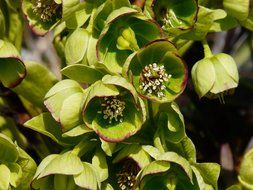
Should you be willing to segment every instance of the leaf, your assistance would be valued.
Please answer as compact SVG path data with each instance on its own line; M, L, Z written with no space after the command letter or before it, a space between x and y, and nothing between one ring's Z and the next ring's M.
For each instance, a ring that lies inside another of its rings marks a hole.
M10 171L6 165L2 164L0 166L0 189L3 190L7 190L9 189L10 175Z
M70 65L66 67L61 71L63 75L64 75L73 80L84 83L91 84L99 80L101 80L104 75L102 72L93 67L80 64L76 64L74 65Z
M23 175L21 167L17 164L15 163L8 163L8 167L10 171L10 183L13 187L17 188L17 187L22 181L22 175Z
M30 185L33 177L35 175L37 166L34 160L23 150L19 148L18 150L19 152L19 158L17 162L17 163L22 169L22 179L20 185L18 186L18 190L28 190L30 189Z
M99 179L97 175L98 175L96 169L91 164L84 162L83 163L83 168L84 168L80 174L74 176L74 180L77 185L83 188L88 189L97 190L100 186L100 184Z
M161 153L157 148L150 145L143 145L142 147L144 151L145 149L145 152L149 154L152 158L157 159Z
M79 157L71 152L70 152L63 153L65 154L55 156L42 171L39 175L38 178L39 179L49 175L55 174L74 175L80 174L83 170L84 168L82 163Z
M26 69L24 64L21 59L20 55L15 46L10 43L6 41L0 40L0 80L3 84L5 87L12 88L16 86L22 81L26 74Z
M16 162L18 160L18 156L19 156L17 148L15 144L6 136L2 134L0 134L0 158L1 162L11 162L9 163Z
M55 76L51 71L41 64L34 62L25 62L25 63L27 70L27 75L20 85L15 88L14 89L14 90L17 94L33 104L34 105L40 108L44 108L43 101L44 97L48 91L57 81L56 77Z
M216 190L218 189L218 184L217 184L220 172L220 166L218 164L214 163L199 163L201 164L195 163L197 164L193 164L194 168L195 166L203 178L204 182L210 185Z
M53 118L50 113L43 113L33 118L25 123L24 122L24 126L47 136L53 140L57 143L63 146L66 146L75 143L75 140L72 141L70 138L63 138L62 136L62 132L60 126Z
M108 177L108 167L105 154L101 151L97 150L95 154L92 159L92 164L96 169L98 171L100 178L99 176L100 182L101 182L105 181Z
M74 64L80 62L84 57L87 50L88 45L89 41L89 34L85 29L79 28L78 28L68 37L65 46L65 54L67 62L67 64Z

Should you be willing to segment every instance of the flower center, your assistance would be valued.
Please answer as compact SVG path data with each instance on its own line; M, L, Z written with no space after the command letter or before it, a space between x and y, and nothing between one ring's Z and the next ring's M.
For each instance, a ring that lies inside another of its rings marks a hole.
M137 165L135 161L131 160L127 160L124 164L122 170L117 174L118 180L118 184L121 190L133 190L136 181L136 177L138 173L140 170L139 166Z
M38 0L34 2L33 7L33 11L35 15L39 16L42 21L45 22L52 21L52 18L57 12L60 7L61 6L53 1L55 0Z
M109 120L109 123L112 123L113 120L123 122L123 112L125 108L125 102L118 99L118 97L114 96L110 97L104 97L101 106L102 106L102 110L97 112L103 114L103 118L106 120Z
M143 92L147 92L148 94L152 94L157 96L157 97L161 98L165 96L163 91L164 91L166 87L165 84L171 77L171 75L168 75L163 65L161 66L159 66L155 63L151 64L150 64L143 69L141 74L140 89L142 89Z

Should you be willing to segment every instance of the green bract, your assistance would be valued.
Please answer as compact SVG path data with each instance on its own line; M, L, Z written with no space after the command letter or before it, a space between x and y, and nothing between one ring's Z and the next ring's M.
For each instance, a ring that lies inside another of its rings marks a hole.
M253 176L253 151L252 149L246 153L241 163L238 179L239 179L239 181L244 188L249 190L253 189L253 180L252 182Z
M150 15L153 18L155 18L165 31L171 34L171 33L178 34L185 32L185 30L190 30L193 26L197 19L198 5L196 0L173 0L169 1L165 0L147 0L145 8L146 14Z
M223 3L225 9L228 13L230 15L234 17L238 20L241 25L247 28L252 31L253 29L253 16L252 1L248 0L224 0Z
M200 98L204 96L211 98L219 98L223 99L223 95L229 93L233 92L233 91L238 85L239 78L236 64L232 57L228 54L220 53L213 55L211 53L207 53L205 58L197 62L193 67L191 72L194 86L196 91Z
M73 190L90 189L94 190L99 189L100 184L99 183L99 179L98 174L95 167L88 163L81 161L79 157L75 154L71 152L67 152L62 154L54 154L50 155L44 159L38 167L31 186L35 189L48 190L48 189L53 190Z
M16 86L22 81L26 74L26 69L24 64L21 59L21 57L18 52L14 45L13 45L9 42L1 40L0 41L0 82L2 82L5 87L7 87L12 88Z
M119 9L112 12L108 17L106 21L106 27L102 31L97 44L97 54L99 61L106 65L109 70L116 73L122 73L122 67L127 57L133 52L137 50L145 45L149 42L161 37L161 33L160 29L157 24L147 18L142 14L137 12L135 9L124 7Z
M61 18L62 10L62 6L61 1L51 0L24 0L22 3L22 9L28 20L30 26L35 33L39 35L44 35L50 30L54 27Z
M130 137L140 130L142 125L145 121L146 115L142 100L138 98L137 94L133 86L129 83L122 77L106 75L102 80L96 82L88 88L86 92L87 94L83 110L83 119L86 125L97 133L99 137L106 141L113 142L118 142Z
M18 190L28 190L33 176L35 174L36 166L35 162L34 162L30 156L26 154L23 150L13 143L9 138L2 134L0 134L0 148L1 146L0 153L0 189L3 190L15 189Z
M124 70L133 84L140 96L144 98L157 102L170 102L180 95L184 89L186 85L187 79L187 70L185 65L181 58L177 53L175 46L170 42L166 40L159 40L150 43L129 57L124 66Z

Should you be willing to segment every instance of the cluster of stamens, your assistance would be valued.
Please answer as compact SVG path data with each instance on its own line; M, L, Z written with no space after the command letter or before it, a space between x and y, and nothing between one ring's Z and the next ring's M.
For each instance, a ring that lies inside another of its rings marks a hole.
M168 75L163 65L161 66L159 66L155 63L151 64L150 64L143 69L141 74L140 89L142 89L142 91L146 93L155 95L160 98L164 97L165 96L163 91L164 91L166 87L165 84L171 77L171 75Z
M61 6L57 4L53 1L55 0L36 0L33 6L33 11L35 15L39 16L42 21L45 22L52 21L53 16L56 15L57 12L60 7Z
M106 120L109 120L109 123L112 123L113 120L117 122L117 121L122 122L123 122L123 112L125 108L125 102L120 100L119 100L117 96L114 96L110 97L104 97L101 104L102 110L100 111L98 111L98 113L103 114L103 118Z
M118 184L121 190L133 190L136 181L136 177L139 171L140 170L138 165L133 161L132 160L128 160L123 166L122 170L117 174L118 180Z
M181 25L182 23L182 21L178 19L174 12L172 11L166 11L168 10L164 11L166 13L163 13L163 18L162 20L163 24L162 28L166 30L167 29L171 27L176 27L175 24L176 23L178 24L176 25Z

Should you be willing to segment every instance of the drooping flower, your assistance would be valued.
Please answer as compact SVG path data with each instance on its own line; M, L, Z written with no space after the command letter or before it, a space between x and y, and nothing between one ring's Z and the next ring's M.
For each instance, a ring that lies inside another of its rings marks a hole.
M227 94L231 94L238 85L239 79L238 73L237 66L233 58L229 55L224 53L219 53L213 56L207 44L205 44L205 58L197 62L193 67L191 72L192 74L192 78L195 89L200 98L205 97L213 99L214 98L219 98L223 103L224 101L223 96Z

